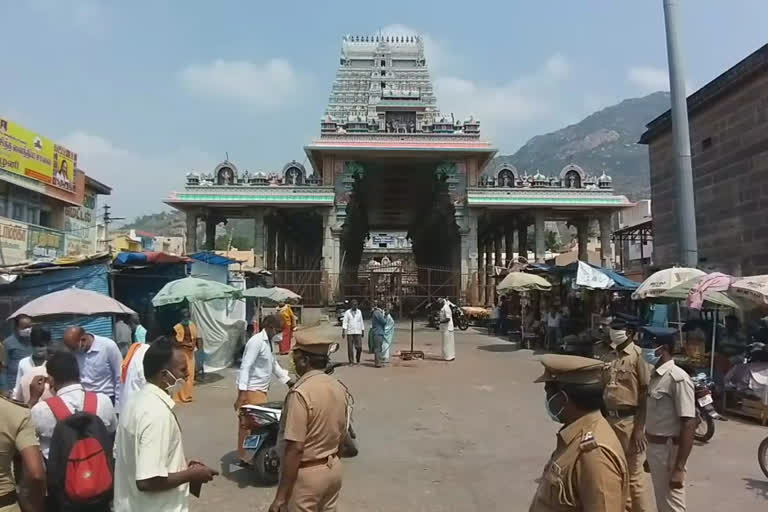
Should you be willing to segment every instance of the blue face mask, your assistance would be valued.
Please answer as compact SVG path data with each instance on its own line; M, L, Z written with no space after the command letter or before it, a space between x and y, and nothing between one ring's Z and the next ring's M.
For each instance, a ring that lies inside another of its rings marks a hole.
M660 359L661 355L657 355L657 348L643 348L642 353L643 359L652 366L656 365Z

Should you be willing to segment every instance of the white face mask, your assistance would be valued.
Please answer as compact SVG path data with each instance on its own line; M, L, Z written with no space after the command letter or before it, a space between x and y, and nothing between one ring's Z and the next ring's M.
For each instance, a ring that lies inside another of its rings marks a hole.
M282 333L280 332L275 334L270 338L271 343L278 343L282 341Z
M182 389L185 383L185 380L181 378L177 378L173 373L168 370L164 370L173 380L174 378L174 383L166 386L165 390L168 394L172 396Z
M26 339L30 338L31 334L31 328L23 328L25 329L20 329L18 332L19 337Z
M609 335L611 342L610 344L613 349L627 342L628 338L625 330L621 330L609 329Z

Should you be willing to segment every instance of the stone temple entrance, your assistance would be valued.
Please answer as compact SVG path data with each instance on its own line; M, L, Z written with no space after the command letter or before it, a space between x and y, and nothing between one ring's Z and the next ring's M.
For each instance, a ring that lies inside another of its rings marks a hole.
M303 148L306 156L289 162L278 172L241 173L231 161L222 162L210 173L189 173L183 191L171 193L166 203L187 213L187 252L214 248L216 226L230 217L254 218L256 265L273 272L276 285L297 289L308 306L326 304L349 297L395 299L401 303L446 296L470 304L490 304L494 297L494 268L508 265L514 252L528 256L531 248L536 262L544 262L546 220L564 221L578 227L579 258L586 258L587 236L598 220L604 266L609 264L611 213L631 205L624 196L614 195L610 176L591 176L577 165L568 165L555 175L529 174L507 164L485 169L497 151L480 136L480 122L472 116L462 121L439 112L424 53L424 40L417 36L390 37L380 36L344 36L340 61L325 112L320 121L320 136ZM205 221L205 243L198 244L198 221ZM527 233L530 225L534 227L534 247L528 248Z

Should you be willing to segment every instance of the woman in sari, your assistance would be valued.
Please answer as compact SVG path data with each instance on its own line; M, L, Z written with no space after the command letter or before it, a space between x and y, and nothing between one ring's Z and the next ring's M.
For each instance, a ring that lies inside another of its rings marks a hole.
M390 358L390 353L394 335L395 327L395 322L391 314L391 305L387 304L385 307L385 318L386 320L384 332L384 342L382 345L382 358L384 362L388 362Z

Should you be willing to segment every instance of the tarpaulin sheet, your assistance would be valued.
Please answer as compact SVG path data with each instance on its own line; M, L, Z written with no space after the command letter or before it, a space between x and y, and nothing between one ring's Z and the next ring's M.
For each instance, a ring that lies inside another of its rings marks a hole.
M244 300L220 299L208 301L198 301L191 303L192 319L197 326L203 340L204 354L204 368L206 372L215 372L231 366L234 360L234 355L239 345L245 341L246 330L245 311L245 304ZM228 284L242 291L245 287L245 282L241 279L234 279Z

